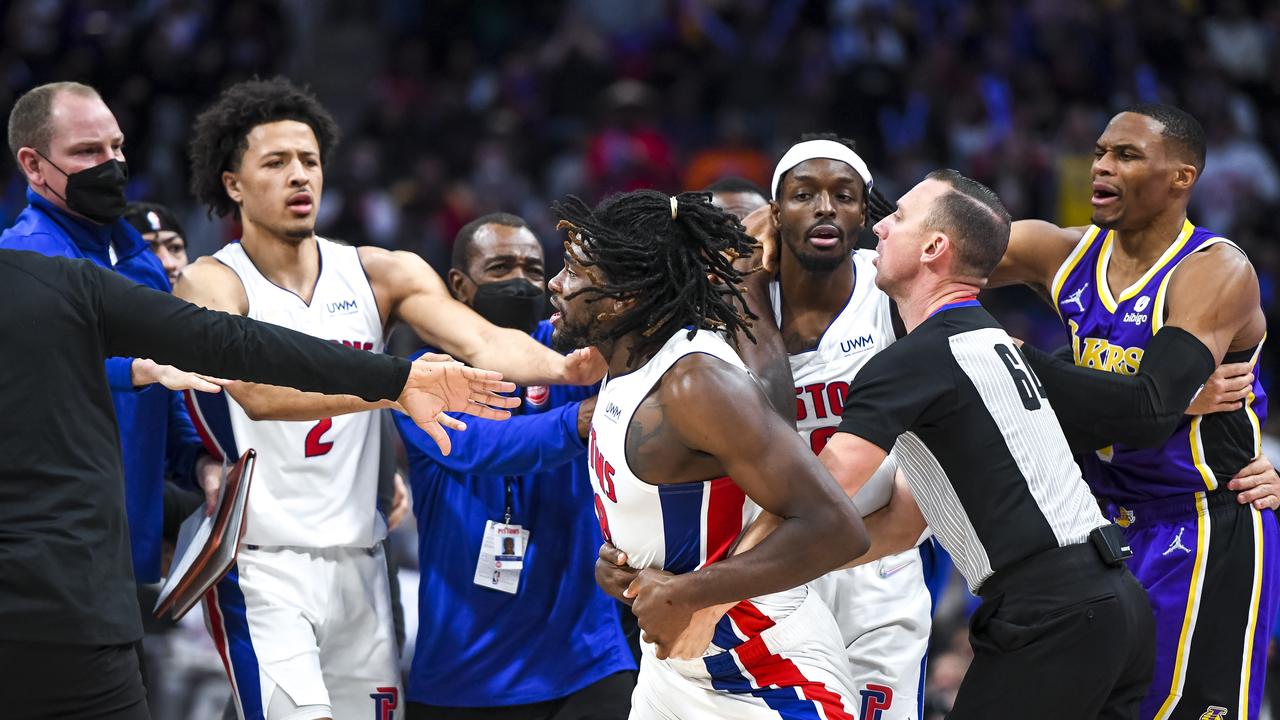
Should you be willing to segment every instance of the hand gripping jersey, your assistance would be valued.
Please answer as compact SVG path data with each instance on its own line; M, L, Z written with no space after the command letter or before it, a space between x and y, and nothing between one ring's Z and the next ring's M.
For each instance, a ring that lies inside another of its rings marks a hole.
M604 538L626 553L629 565L636 569L655 568L682 575L724 558L758 508L729 477L674 485L653 485L640 480L628 466L625 450L626 433L637 408L663 376L679 359L692 354L708 354L746 372L744 364L725 340L713 332L697 331L691 340L683 329L672 336L650 361L630 373L604 379L592 419L589 454L597 514ZM712 651L730 649L759 634L798 608L808 593L803 587L741 602L722 619L716 630Z
M251 447L258 452L258 465L250 493L245 543L264 546L337 547L371 547L385 537L385 523L375 510L381 426L376 413L358 412L318 421L253 421L226 391L217 394L189 393L198 397L191 414L207 445L222 456L234 459ZM289 328L330 341L373 352L383 352L383 332L375 299L355 248L316 237L320 258L320 271L310 304L263 277L239 243L231 243L212 256L233 270L242 281L248 300L248 317Z
M1165 322L1166 295L1172 274L1186 257L1219 243L1235 244L1187 221L1176 238L1148 272L1114 296L1106 279L1115 233L1091 225L1057 273L1051 290L1053 301L1071 336L1074 364L1128 375L1137 374L1146 345ZM1266 417L1267 401L1260 380L1255 379L1252 392L1241 410L1195 417L1185 416L1167 442L1157 448L1139 449L1117 444L1082 458L1083 475L1096 495L1119 505L1223 488L1234 474L1260 452L1261 426ZM1256 362L1261 344L1256 349L1228 354L1222 362Z

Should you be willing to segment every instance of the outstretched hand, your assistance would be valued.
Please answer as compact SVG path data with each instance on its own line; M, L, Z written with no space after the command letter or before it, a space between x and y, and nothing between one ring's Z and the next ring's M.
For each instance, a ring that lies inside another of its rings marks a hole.
M518 406L521 398L498 394L515 390L514 383L501 381L501 373L468 367L443 355L425 354L413 362L409 376L396 403L436 442L443 455L448 455L451 449L451 442L443 427L465 431L466 424L443 413L448 411L465 413L487 419L504 420L510 417L509 409Z
M609 366L598 350L593 347L577 349L565 357L564 364L564 382L560 384L573 385L590 385L602 380Z
M184 371L169 365L162 365L146 358L134 358L131 367L131 381L133 386L138 387L158 383L170 390L178 391L193 390L209 393L218 393L230 381L200 374Z
M742 223L747 233L760 243L760 263L766 273L772 273L777 270L780 250L780 240L778 226L773 222L771 205L767 204L754 210L743 219Z

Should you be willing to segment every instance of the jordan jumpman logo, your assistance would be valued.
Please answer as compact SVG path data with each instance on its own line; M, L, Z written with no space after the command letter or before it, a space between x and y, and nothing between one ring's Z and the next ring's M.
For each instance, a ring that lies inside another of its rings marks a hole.
M1185 526L1183 527L1179 527L1177 534L1162 556L1166 556L1176 549L1182 550L1187 554L1191 554L1191 550L1182 543L1182 537L1185 530Z
M1087 282L1079 288L1062 302L1063 306L1069 303L1075 303L1077 306L1080 312L1083 312L1083 307L1081 298L1086 289L1090 286Z

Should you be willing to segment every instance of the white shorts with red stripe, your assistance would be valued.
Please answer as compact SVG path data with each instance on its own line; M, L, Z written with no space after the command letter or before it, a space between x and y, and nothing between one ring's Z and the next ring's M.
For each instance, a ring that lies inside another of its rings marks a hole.
M386 565L380 544L371 549L351 548L241 547L233 570L205 596L206 623L228 671L239 716L242 720L273 720L277 717L296 717L290 707L318 709L311 717L394 719L404 716ZM278 697L282 690L288 699Z
M810 583L810 588L829 608L838 625L859 699L860 714L864 720L914 720L922 716L919 701L924 658L927 652L932 620L932 603L924 575L924 563L919 549L914 549L854 568L834 571Z
M731 610L733 632L755 635L731 649L693 660L657 660L652 645L642 642L643 653L638 682L632 697L631 720L706 720L719 719L854 720L856 716L853 685L837 625L822 601L810 592L798 608L784 619L773 621L746 602ZM726 639L718 627L716 646ZM756 635L761 623L767 625Z

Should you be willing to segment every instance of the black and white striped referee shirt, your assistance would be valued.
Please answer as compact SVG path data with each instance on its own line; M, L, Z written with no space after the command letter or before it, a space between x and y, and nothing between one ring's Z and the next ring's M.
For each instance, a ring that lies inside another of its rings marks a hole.
M944 306L906 336L869 360L851 384L839 431L857 435L896 455L926 520L975 592L991 574L1021 559L1052 548L1085 542L1090 531L1106 523L1075 462L1041 385L1004 329L975 300Z

